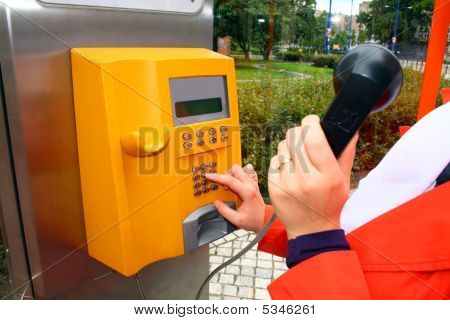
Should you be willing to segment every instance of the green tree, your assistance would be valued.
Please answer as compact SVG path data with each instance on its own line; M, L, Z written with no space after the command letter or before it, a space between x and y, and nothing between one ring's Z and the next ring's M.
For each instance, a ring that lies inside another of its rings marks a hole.
M367 41L367 34L365 30L363 29L362 29L359 31L357 43L359 44L366 43Z
M348 32L346 31L340 31L333 36L331 40L331 44L332 46L336 44L340 46L339 47L340 49L344 49L346 47L348 39Z
M263 56L264 60L268 60L273 46L279 44L283 35L290 26L286 24L286 20L284 17L288 16L292 8L292 0L260 0L253 4L253 14L256 18L254 21L252 39L252 43Z
M319 16L315 17L310 26L308 27L310 31L301 42L302 47L309 52L316 52L314 51L322 52L324 47L325 42L324 38L326 25L327 21L327 14L324 10Z
M358 23L362 24L366 27L368 39L373 36L382 43L390 42L393 33L393 29L397 4L397 0L372 0L369 5L370 11L362 13L357 16ZM397 36L398 40L409 41L413 39L416 31L420 28L426 28L430 25L431 19L431 13L433 9L433 0L401 0L397 31Z
M216 0L215 5L214 32L215 36L231 36L233 42L238 44L239 48L243 51L246 59L248 60L251 47L254 22L255 17L254 14L254 9L258 2L257 0L236 0L220 1Z
M356 35L355 31L352 31L351 38L351 46L355 46L357 44Z
M289 27L291 37L289 42L297 44L307 39L311 39L313 36L314 28L316 21L315 15L314 17L316 1L314 0L291 0L290 5L290 14L286 15L287 19L286 23Z

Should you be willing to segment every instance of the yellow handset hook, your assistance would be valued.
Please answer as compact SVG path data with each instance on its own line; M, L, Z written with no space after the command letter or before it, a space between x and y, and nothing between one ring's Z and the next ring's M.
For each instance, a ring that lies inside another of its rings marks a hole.
M135 131L124 134L121 138L122 146L126 153L131 156L140 157L153 156L159 153L165 148L169 141L170 137L170 130L167 126L162 128L153 128L149 131L141 132Z

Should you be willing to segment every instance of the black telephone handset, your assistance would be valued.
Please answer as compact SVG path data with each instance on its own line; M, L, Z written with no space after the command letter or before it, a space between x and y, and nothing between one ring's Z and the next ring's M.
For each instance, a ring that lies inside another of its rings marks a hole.
M338 157L360 127L365 118L372 112L376 112L385 108L396 98L400 91L403 83L403 75L401 65L393 53L380 45L365 44L357 47L346 53L336 66L333 79L334 89L337 95L320 122L329 143L336 157Z

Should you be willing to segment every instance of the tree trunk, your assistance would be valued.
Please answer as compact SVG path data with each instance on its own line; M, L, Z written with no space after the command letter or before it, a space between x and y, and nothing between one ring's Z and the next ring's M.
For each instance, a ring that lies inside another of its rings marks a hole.
M244 53L245 57L245 60L248 61L250 60L250 56L249 51L245 51Z
M274 36L274 25L275 5L275 0L270 0L269 9L268 33L268 36L267 45L263 55L263 57L265 61L269 60L270 54L272 50L273 46Z

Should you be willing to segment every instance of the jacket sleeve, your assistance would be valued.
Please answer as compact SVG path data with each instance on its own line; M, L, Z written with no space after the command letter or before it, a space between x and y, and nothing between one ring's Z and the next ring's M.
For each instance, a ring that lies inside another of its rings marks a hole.
M275 280L268 288L272 299L283 300L294 299L298 300L337 299L370 299L370 295L362 269L357 255L355 251L349 250L347 251L333 251L320 254L304 261L294 267Z
M276 219L264 237L260 241L258 245L258 250L262 251L282 257L286 257L287 251L287 243L288 243L286 231L284 227L280 221ZM266 205L265 212L264 225L269 220L274 211L273 207L270 205Z

